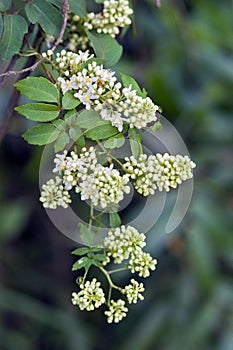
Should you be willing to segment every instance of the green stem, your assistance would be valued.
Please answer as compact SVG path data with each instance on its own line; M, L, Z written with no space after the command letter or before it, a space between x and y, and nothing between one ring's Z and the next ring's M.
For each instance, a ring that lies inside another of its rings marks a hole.
M94 217L94 209L92 204L90 207L90 215L89 224L89 228L91 228L93 219Z
M109 270L108 273L109 275L117 272L128 270L128 267L126 266L124 267L112 270Z
M113 283L111 278L110 277L109 272L102 267L99 267L99 268L103 273L106 277L109 283L111 289L112 288L117 289L117 290L121 290L121 288L117 286Z

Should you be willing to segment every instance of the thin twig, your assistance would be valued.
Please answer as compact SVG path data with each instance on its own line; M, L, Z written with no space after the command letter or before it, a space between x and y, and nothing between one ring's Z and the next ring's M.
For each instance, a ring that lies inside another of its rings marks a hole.
M62 0L63 4L63 23L59 34L51 50L54 51L61 41L62 38L66 28L68 16L68 12L69 8L68 0ZM31 66L25 68L21 70L16 71L12 70L7 71L3 73L0 73L0 76L8 77L8 76L25 73L30 71L34 71L37 67L44 59L42 56L38 61Z
M8 66L7 67L6 72L10 71L12 69L19 57L20 56L16 54L16 55L13 56ZM2 76L0 83L0 88L4 85L7 78L6 74L5 76Z

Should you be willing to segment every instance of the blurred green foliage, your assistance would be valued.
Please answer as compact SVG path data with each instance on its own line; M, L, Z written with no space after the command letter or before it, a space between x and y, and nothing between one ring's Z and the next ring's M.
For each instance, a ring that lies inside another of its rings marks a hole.
M39 195L38 182L38 172L41 150L29 146L20 138L20 132L26 129L25 120L18 116L13 118L10 130L1 144L0 199L0 350L100 350L105 349L120 350L233 350L233 255L232 212L233 207L232 176L233 77L232 6L231 0L174 0L162 1L161 9L156 9L154 1L139 1L135 3L135 36L130 31L122 41L126 53L117 68L136 78L141 86L146 88L150 97L163 108L163 115L174 124L184 139L193 160L198 164L195 173L195 185L192 203L182 225L171 235L164 234L167 216L171 211L172 194L165 213L148 235L148 250L159 260L158 268L146 282L146 295L145 301L132 307L128 318L118 325L107 325L101 312L90 313L80 312L70 304L71 291L75 289L74 276L71 272L72 258L69 252L77 246L53 227L37 200ZM9 95L9 87L2 93L1 104L2 120L5 114L6 99Z

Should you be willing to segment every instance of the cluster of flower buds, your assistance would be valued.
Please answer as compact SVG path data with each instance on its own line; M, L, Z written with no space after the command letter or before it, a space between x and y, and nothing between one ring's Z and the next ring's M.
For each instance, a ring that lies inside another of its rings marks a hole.
M83 63L95 56L89 54L89 50L83 51L79 50L77 54L71 51L67 51L63 49L61 52L54 53L52 50L47 50L47 52L43 52L42 55L43 58L46 59L46 63L50 63L53 69L57 71L60 75L60 77L68 77L80 71Z
M131 15L133 14L133 10L129 6L129 0L107 0L103 2L103 9L101 13L96 14L92 12L87 14L86 18L84 20L84 25L89 31L94 29L99 33L108 34L114 37L120 33L120 29L131 24L130 14Z
M134 182L134 186L137 191L141 194L145 196L152 194L154 194L156 189L160 191L164 190L168 192L171 188L175 188L184 181L192 178L193 176L192 169L196 166L194 162L187 156L177 155L170 155L167 153L163 154L159 154L147 156L146 154L141 154L137 160L134 156L125 158L124 168Z
M103 267L109 263L111 257L115 264L121 264L124 260L128 260L128 264L125 268L129 270L133 273L136 272L139 276L144 278L149 276L150 272L149 270L154 270L157 263L156 259L152 258L149 253L144 252L143 249L146 245L145 240L145 235L138 232L133 226L122 226L119 227L108 232L108 236L104 239L103 250L105 255L102 255L103 258L108 257L107 261L100 269L107 277L109 284L108 298L106 298L104 291L101 286L101 282L94 278L90 281L84 281L84 278L77 279L77 282L81 291L72 293L72 303L77 306L82 310L92 311L106 303L108 309L104 313L107 317L107 322L110 323L114 322L117 323L127 316L128 308L126 305L126 300L129 304L136 303L145 298L142 294L145 290L143 283L139 282L134 279L131 279L129 284L122 288L114 285L110 277L110 273L112 274L115 270L110 270L108 271ZM127 300L119 299L115 300L111 298L111 291L113 287ZM98 257L101 255L98 251Z
M143 233L139 233L134 227L130 226L125 226L123 225L113 230L109 231L107 236L104 240L104 246L107 250L108 257L112 257L114 259L114 263L119 264L123 262L124 260L128 260L128 267L132 273L136 272L141 277L147 278L150 274L150 270L155 270L157 261L150 256L150 254L143 251L143 247L146 245L145 240L145 236Z

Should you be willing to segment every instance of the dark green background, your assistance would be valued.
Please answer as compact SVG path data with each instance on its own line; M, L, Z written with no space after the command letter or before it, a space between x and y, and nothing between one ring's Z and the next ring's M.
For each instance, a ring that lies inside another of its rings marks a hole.
M0 196L0 350L7 350L149 350L233 350L233 287L232 278L233 256L233 242L231 217L233 206L232 183L232 151L233 43L232 2L227 0L175 0L162 0L161 10L155 9L155 1L135 1L135 37L131 29L122 40L126 53L117 68L136 78L142 87L146 88L150 97L163 108L163 115L172 122L182 136L197 167L195 171L195 186L191 206L181 226L172 234L166 236L164 227L171 208L172 194L168 200L166 213L148 234L148 251L159 260L158 268L145 282L146 286L145 301L131 307L128 317L118 325L107 325L101 309L93 313L81 312L70 304L70 296L75 287L75 274L71 272L72 259L70 252L76 245L55 229L38 201L39 192L38 173L41 149L27 145L19 135L29 126L23 117L14 117L9 131L1 145ZM0 96L1 119L5 116L12 78ZM128 282L123 274L122 283Z

